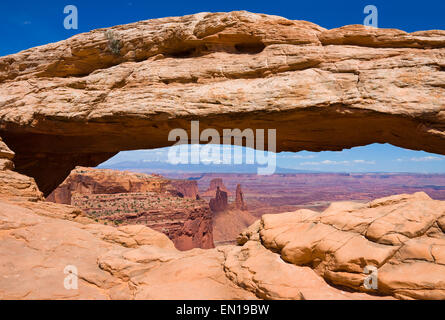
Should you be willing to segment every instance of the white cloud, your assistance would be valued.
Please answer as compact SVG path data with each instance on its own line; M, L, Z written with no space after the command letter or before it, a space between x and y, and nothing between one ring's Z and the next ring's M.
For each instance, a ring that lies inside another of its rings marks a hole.
M445 159L443 157L429 156L424 156L426 157L412 158L411 157L410 161L420 162L431 161L440 161Z
M369 161L363 160L357 159L359 160L355 160L347 161L348 160L340 161L326 160L315 162L303 162L299 164L301 165L340 165L359 164L375 164L375 161Z
M296 154L298 155L283 156L287 158L302 159L310 159L315 158L315 155L300 155Z
M341 161L323 160L325 161L313 162L305 162L299 164L301 165L345 165L351 163L348 161Z
M413 157L409 159L405 159L401 158L396 159L395 161L400 162L411 161L416 162L420 162L437 161L441 161L445 159L445 157L435 156L427 156L423 157Z
M362 160L358 159L360 160L353 160L354 163L363 164L374 164L376 163L373 159L372 161Z

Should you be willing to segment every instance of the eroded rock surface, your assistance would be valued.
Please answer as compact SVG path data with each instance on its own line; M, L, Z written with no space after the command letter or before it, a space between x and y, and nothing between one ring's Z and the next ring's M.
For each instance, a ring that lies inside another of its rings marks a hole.
M14 164L12 160L15 154L9 148L2 140L0 136L0 198L8 198L12 199L17 198L26 198L30 200L43 200L43 195L39 190L33 178L25 176L14 171Z
M210 183L208 189L202 193L202 196L205 197L215 197L218 189L221 191L225 192L227 195L228 196L232 195L225 185L222 178L215 178L210 181Z
M5 299L284 299L376 299L381 297L360 293L347 292L331 286L308 266L298 266L282 260L279 254L270 250L252 237L242 246L224 246L209 250L197 249L182 252L175 249L173 243L164 235L144 226L130 226L114 227L96 223L69 206L44 202L11 202L0 200L0 251L2 256L0 286L0 298ZM65 290L64 283L66 266L75 266L78 277L78 289Z
M90 220L79 210L71 206L41 201L31 201L27 198L0 199L0 295L1 299L263 299L385 299L393 298L445 299L444 277L445 202L432 200L422 192L414 195L402 195L379 199L367 204L347 203L336 203L322 213L306 210L274 215L265 215L240 235L238 246L229 245L206 250L178 251L166 236L145 226L107 226ZM378 268L378 289L364 288L364 267L369 265ZM63 284L67 274L63 273L67 266L74 266L78 276L78 289L67 290Z
M247 211L247 206L244 200L244 194L243 192L240 184L237 184L236 191L235 201L234 204L235 208L240 210L243 211Z
M236 244L236 239L240 232L244 230L259 218L252 215L247 211L240 210L232 208L221 212L213 213L212 217L213 219L213 237L215 245L228 244Z
M222 212L228 209L228 197L227 192L221 190L219 186L216 188L215 198L210 199L209 204L210 208L214 213L221 212Z
M445 218L445 202L433 200L423 192L410 195L400 195L379 199L366 204L349 202L334 203L322 213L306 210L273 215L264 215L261 220L253 225L238 238L240 244L246 243L252 240L259 242L267 249L279 253L282 259L294 265L310 267L330 284L359 291L382 295L391 295L398 298L433 299L445 299L445 266L443 254L445 250L445 235L442 222ZM365 267L377 268L377 289L365 288L364 281L367 275Z
M207 250L177 251L166 236L144 226L113 227L94 222L74 207L44 202L38 187L46 196L55 189L76 165L95 166L122 150L155 148L169 145L168 132L176 127L189 130L190 120L200 120L201 129L214 128L221 132L226 128L277 129L277 151L335 150L377 142L386 142L397 146L445 154L445 31L422 31L408 34L402 31L351 26L328 30L308 22L246 12L208 13L144 21L107 29L119 43L113 48L103 28L68 39L0 58L0 194L0 299L197 299L313 299L351 299L386 298L445 299L445 267L444 256L445 204L423 194L401 195L380 199L367 204L336 203L322 213L305 210L277 215L267 215L241 234L238 246L225 246ZM68 291L64 286L65 266L76 266L80 288ZM377 267L378 289L364 288L365 266Z
M194 199L198 199L200 198L197 181L193 180L170 180L170 184L174 190L176 190L179 194L181 196L188 198Z
M173 144L168 139L168 132L175 127L190 130L190 120L200 120L201 130L211 127L221 132L226 128L277 129L277 151L335 150L374 143L389 143L401 147L445 154L445 98L445 31L438 30L409 33L392 29L377 29L356 25L327 30L309 22L288 20L281 17L239 11L226 13L206 13L150 20L80 34L66 40L30 49L0 58L0 134L16 154L16 167L18 171L34 178L46 196L60 184L76 165L95 166L122 150L155 148ZM113 49L106 31L120 44Z
M48 201L65 204L71 204L73 194L112 194L123 193L146 192L155 192L159 193L174 189L170 186L170 180L158 175L151 175L126 171L122 171L107 169L98 169L82 167L76 167L69 175L62 184L61 184L46 198Z

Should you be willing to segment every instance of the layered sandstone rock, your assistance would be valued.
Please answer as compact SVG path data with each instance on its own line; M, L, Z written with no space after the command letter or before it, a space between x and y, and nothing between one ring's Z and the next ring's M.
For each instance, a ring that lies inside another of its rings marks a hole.
M278 215L266 215L240 236L240 245L178 252L165 236L144 226L113 227L95 223L73 207L43 202L33 178L46 196L54 190L76 165L95 166L121 150L154 148L170 145L168 134L174 127L189 130L189 120L200 120L201 129L215 128L222 134L225 128L277 129L277 151L335 150L377 142L445 154L445 31L406 32L351 25L330 31L305 21L291 21L280 17L242 12L226 13L207 13L145 21L81 34L64 41L35 48L0 58L0 135L9 148L0 143L0 258L0 299L162 299L246 299L259 298L282 299L362 299L384 297L431 299L445 299L444 235L445 223L444 203L432 200L424 194L402 195L377 200L368 204L345 203L335 204L322 213L306 210ZM64 286L66 266L76 266L79 283L78 290L67 290ZM365 266L378 268L378 289L364 288ZM120 42L119 48L112 48L105 31ZM14 151L16 172L12 171L10 150ZM353 292L341 291L342 286Z
M90 220L69 219L58 213L68 206L43 202L12 203L0 199L0 252L2 256L0 286L0 299L255 299L260 298L283 299L320 298L347 299L370 299L366 294L351 294L330 287L310 269L290 265L279 259L277 255L258 244L241 247L230 246L207 250L198 249L182 252L175 249L172 242L164 235L144 226L123 226L118 228L96 223ZM66 289L64 283L68 274L63 271L68 267L75 268L78 281L78 289ZM240 254L240 249L249 252L250 259L246 254ZM267 262L266 269L260 265L260 261ZM293 281L289 286L289 276Z
M236 191L235 201L234 204L235 208L240 210L243 211L247 211L247 206L245 202L244 201L244 195L240 184L237 184Z
M170 185L184 197L189 198L195 199L199 199L200 198L199 193L197 181L193 180L170 180Z
M210 199L209 204L210 208L214 213L221 212L222 212L228 209L228 197L227 192L220 190L219 185L216 189L216 191L215 198Z
M177 249L182 250L189 250L195 248L209 249L214 247L213 238L213 218L208 203L202 200L191 199L172 196L167 193L147 192L143 193L94 194L75 194L72 199L72 205L83 210L88 216L102 222L118 225L144 225L163 233L169 237L174 243Z
M349 203L334 203L322 213L306 210L274 215L264 215L261 220L243 233L238 240L240 244L258 241L266 248L279 254L283 260L298 266L309 266L329 283L354 290L406 299L445 299L445 263L443 255L445 248L445 235L443 225L445 217L445 202L433 200L424 193L417 193L412 195L400 195L379 199L367 204ZM364 281L369 275L365 268L369 270L376 267L377 288L367 288Z
M188 250L194 248L213 248L212 215L208 203L197 199L198 194L196 181L169 180L159 175L152 175L107 169L98 169L79 167L72 171L65 181L47 197L47 201L72 205L83 210L90 218L117 225L127 225L142 224L164 233L173 241L176 247L181 250Z
M74 213L69 216L60 215L69 206L44 202L10 202L0 199L0 252L2 257L0 285L0 299L259 299L377 299L381 297L364 293L343 291L330 285L308 266L299 266L280 259L280 255L258 241L264 229L264 221L256 223L244 236L250 238L241 246L225 246L209 250L195 249L183 252L176 250L170 240L164 235L144 226L122 226L118 228L97 223L86 218L81 219ZM67 266L75 267L79 288L67 290L63 282L67 276L64 271ZM384 277L387 285L397 288L399 274L397 270L389 269ZM418 276L410 279L417 285L421 285L426 281ZM441 297L439 286L435 297ZM285 221L277 219L277 227ZM399 298L408 297L400 294Z
M61 185L58 186L47 198L48 201L65 204L71 204L71 199L74 194L113 194L122 193L145 192L156 192L160 193L172 189L170 185L170 180L158 175L151 175L126 171L120 171L108 169L97 169L82 167L76 167L70 174Z
M377 29L356 25L327 30L309 22L288 20L281 17L239 11L226 13L206 13L150 20L83 33L63 41L34 48L0 58L0 134L15 153L17 170L34 178L46 196L61 183L76 165L95 166L121 150L154 148L171 145L167 135L172 128L183 128L190 132L190 120L200 120L201 129L214 128L222 134L225 128L277 129L277 151L335 150L374 143L389 143L401 147L445 154L445 115L443 110L445 98L445 31L438 30L409 33L392 29ZM106 31L120 42L119 50L111 50Z
M43 200L43 195L39 190L33 178L22 175L14 171L14 164L13 162L14 154L2 140L0 136L0 198L18 199L25 198L36 201L37 200Z

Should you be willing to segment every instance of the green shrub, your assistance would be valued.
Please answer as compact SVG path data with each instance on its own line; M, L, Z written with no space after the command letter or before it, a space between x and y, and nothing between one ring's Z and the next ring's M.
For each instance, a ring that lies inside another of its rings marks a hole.
M120 39L118 39L118 36L111 30L107 30L104 34L108 41L108 47L111 52L115 55L120 55L120 51L122 47L122 44Z

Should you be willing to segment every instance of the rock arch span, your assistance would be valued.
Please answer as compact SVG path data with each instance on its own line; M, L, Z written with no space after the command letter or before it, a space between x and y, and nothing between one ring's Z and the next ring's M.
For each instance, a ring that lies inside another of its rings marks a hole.
M241 12L199 14L150 20L80 34L66 40L30 49L0 58L0 135L16 155L14 161L18 172L34 177L40 189L47 195L63 180L76 165L95 166L122 150L158 148L171 145L167 138L170 130L176 128L190 129L190 120L200 120L201 128L277 129L277 151L336 150L374 143L388 143L405 148L445 154L445 31L438 30L409 33L392 29L377 29L356 25L328 30L306 21L292 21L281 17ZM111 30L121 44L118 55L109 48L105 30Z

